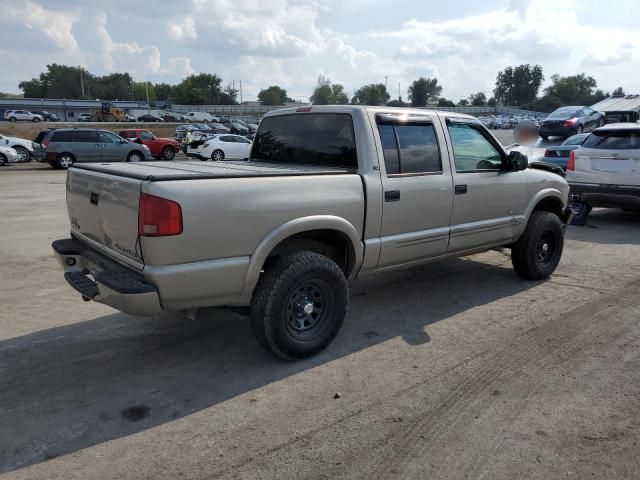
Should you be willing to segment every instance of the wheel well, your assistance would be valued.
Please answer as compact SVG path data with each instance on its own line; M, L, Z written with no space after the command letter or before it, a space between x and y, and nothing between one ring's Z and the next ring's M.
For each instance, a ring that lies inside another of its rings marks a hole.
M74 159L75 161L75 155L69 152L63 152L59 154L58 154L56 158L57 159L61 158L63 155L67 155Z
M562 218L563 209L563 205L560 199L553 197L547 197L543 199L535 206L534 211L546 211L554 214L560 218Z
M265 266L276 258L285 254L298 251L309 251L321 254L333 260L341 269L347 278L353 270L356 256L354 247L346 234L336 230L325 230L323 229L304 232L290 236L279 243L271 252L265 262Z

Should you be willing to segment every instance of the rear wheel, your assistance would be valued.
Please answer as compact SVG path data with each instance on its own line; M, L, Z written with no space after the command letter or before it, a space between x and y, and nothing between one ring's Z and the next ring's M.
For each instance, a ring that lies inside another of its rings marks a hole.
M60 169L67 169L72 166L75 162L74 158L71 154L67 153L62 153L64 154L59 155L56 161L55 167L59 168Z
M225 156L224 152L221 150L217 149L212 153L211 158L214 161L220 161L224 160Z
M308 357L319 352L328 346L336 336L344 321L348 306L348 287L344 274L335 262L320 254L303 251L285 255L277 259L270 265L262 276L254 293L251 305L251 325L258 342L281 359L292 360Z
M144 159L143 155L139 152L138 151L134 151L130 153L129 154L127 158L127 162L134 163L138 163L143 161Z
M174 159L175 157L175 151L172 147L168 146L167 146L165 147L164 147L161 153L161 157L165 160L170 161Z
M15 147L11 147L17 152L19 158L18 162L26 162L30 160L30 156L29 151L25 148L21 146L13 146Z
M519 240L513 245L511 256L514 269L521 278L529 280L538 280L546 278L554 272L560 260L563 249L563 236L562 225L559 218L555 214L544 211L534 211L531 215L525 231Z
M4 166L7 162L7 159L5 155L1 153L0 154L0 166Z
M16 122L16 120L17 120L15 116L13 116L9 118L9 121L12 122Z

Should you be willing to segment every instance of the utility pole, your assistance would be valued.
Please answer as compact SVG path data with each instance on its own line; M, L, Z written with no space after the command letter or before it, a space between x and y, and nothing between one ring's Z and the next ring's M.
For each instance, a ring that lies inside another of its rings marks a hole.
M400 85L401 85L399 81L398 83L398 99L400 102L401 98L401 89Z
M387 88L388 76L383 77L385 78L385 91Z
M242 80L239 80L240 92L240 104L244 103L243 102L243 98L242 85Z
M148 108L148 115L150 115L150 104L149 97L148 86L148 82L145 82L146 97Z

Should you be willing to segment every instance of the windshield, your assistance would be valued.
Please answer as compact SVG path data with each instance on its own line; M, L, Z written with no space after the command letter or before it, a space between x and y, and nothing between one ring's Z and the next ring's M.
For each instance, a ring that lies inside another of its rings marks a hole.
M357 169L358 164L357 159L352 117L347 114L305 113L268 117L263 120L254 140L250 160L264 162L345 167Z
M578 134L569 137L561 144L564 145L581 145L584 141L589 135L590 134Z

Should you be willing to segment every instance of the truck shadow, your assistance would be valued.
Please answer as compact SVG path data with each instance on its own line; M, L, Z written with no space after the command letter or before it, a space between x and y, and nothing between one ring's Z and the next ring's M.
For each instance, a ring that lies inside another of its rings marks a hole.
M617 209L611 209L600 208L592 210L587 219L587 226L570 226L567 231L567 237L571 240L601 244L617 244L640 245L640 211L624 211Z
M310 359L294 363L281 362L262 349L253 338L247 317L226 311L204 310L195 322L174 316L141 319L115 314L76 324L42 331L0 342L0 472L10 471L73 452L96 444L136 433L213 406L239 395L399 336L413 346L431 341L424 328L477 306L519 293L537 284L516 279L505 257L496 252L489 252L491 263L470 259L458 259L358 281L351 286L352 302L345 326L333 344L324 352Z

